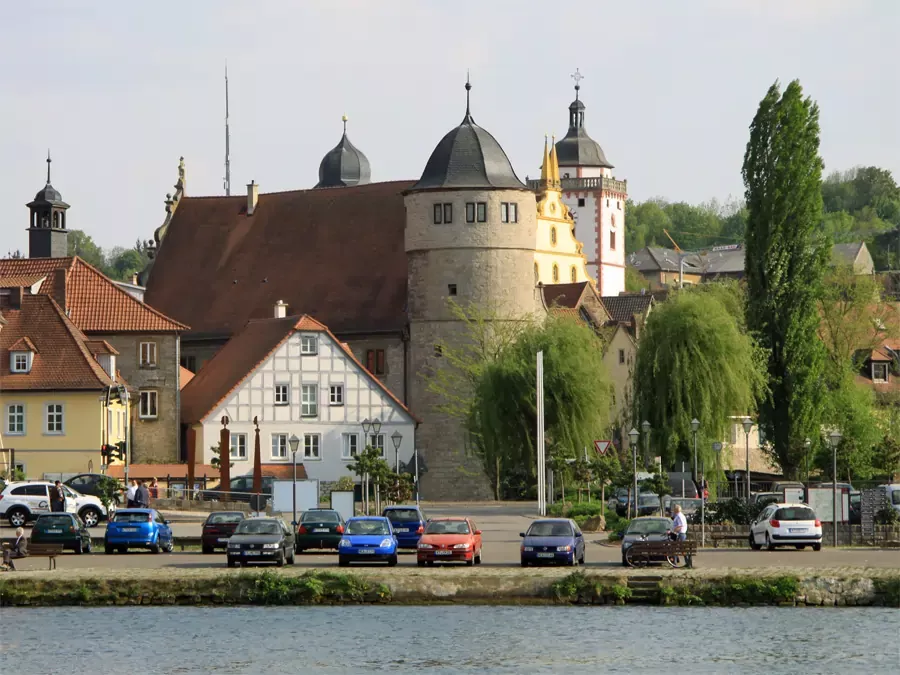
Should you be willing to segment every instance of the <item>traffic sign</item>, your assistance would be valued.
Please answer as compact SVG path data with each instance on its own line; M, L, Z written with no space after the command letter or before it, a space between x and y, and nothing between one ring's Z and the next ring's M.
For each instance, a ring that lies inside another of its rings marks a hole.
M714 451L718 452L722 452L723 446L722 442L714 442L712 445Z
M594 440L595 451L601 455L605 455L608 450L612 444L612 441L606 440Z

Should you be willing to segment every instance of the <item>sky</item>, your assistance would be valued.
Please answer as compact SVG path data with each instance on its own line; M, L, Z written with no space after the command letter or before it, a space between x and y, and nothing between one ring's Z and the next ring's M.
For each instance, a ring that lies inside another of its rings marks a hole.
M895 0L593 0L553 3L498 0L317 0L187 0L137 3L114 0L31 0L5 6L0 36L0 251L27 250L28 202L45 183L47 149L53 153L52 182L69 204L68 227L87 231L102 247L127 246L150 237L163 220L165 194L173 191L179 157L185 158L188 195L224 195L224 70L227 59L230 88L232 194L242 194L253 179L264 193L313 187L322 156L340 140L343 113L349 115L348 136L369 157L374 181L418 178L435 144L464 117L466 70L472 74L472 114L505 148L520 178L538 175L544 134L565 135L574 82L569 75L580 69L587 132L600 143L636 201L656 197L693 203L742 197L741 165L750 123L759 101L776 78L785 83L796 78L821 108L821 152L828 172L865 164L884 167L900 180L900 3Z

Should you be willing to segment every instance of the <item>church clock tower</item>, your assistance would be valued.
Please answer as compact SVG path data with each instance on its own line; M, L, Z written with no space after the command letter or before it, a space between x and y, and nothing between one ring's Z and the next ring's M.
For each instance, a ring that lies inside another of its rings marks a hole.
M47 182L43 189L36 194L34 200L26 205L30 211L29 242L29 258L62 258L68 255L66 220L66 211L70 206L62 200L60 193L51 185L50 167L52 161L48 151L47 164Z

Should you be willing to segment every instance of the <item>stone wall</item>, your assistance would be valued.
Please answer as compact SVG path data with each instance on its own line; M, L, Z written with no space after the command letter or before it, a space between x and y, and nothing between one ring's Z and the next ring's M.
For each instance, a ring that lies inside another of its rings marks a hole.
M404 345L401 334L397 333L382 335L335 335L339 340L348 344L357 360L367 369L367 351L383 349L385 353L385 372L381 374L373 373L399 400L405 403L408 393L406 389L406 365Z
M875 537L873 541L864 541L860 524L851 526L843 524L838 526L838 546L864 545L889 546L895 545L900 546L900 526L875 525ZM732 536L743 535L740 539L729 538L718 540L718 547L749 548L749 526L721 525L706 525L706 546L713 546L716 536ZM833 539L831 523L823 522L823 546L831 546ZM701 538L701 529L699 524L692 524L689 528L688 539L699 542Z

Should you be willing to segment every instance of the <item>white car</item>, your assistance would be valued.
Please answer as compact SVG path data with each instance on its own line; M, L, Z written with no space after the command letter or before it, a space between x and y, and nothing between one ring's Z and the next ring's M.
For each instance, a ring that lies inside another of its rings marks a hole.
M20 481L7 484L0 495L0 518L6 518L12 527L24 526L28 522L36 519L39 515L50 512L49 490L55 484L45 481ZM108 516L107 511L98 497L83 495L63 485L66 496L66 511L80 516L87 527L93 527Z
M799 550L810 545L816 552L822 548L822 526L813 509L804 504L788 503L774 503L766 506L755 521L750 524L749 545L754 550L760 550L764 545L767 550L774 550L778 546L793 546Z

